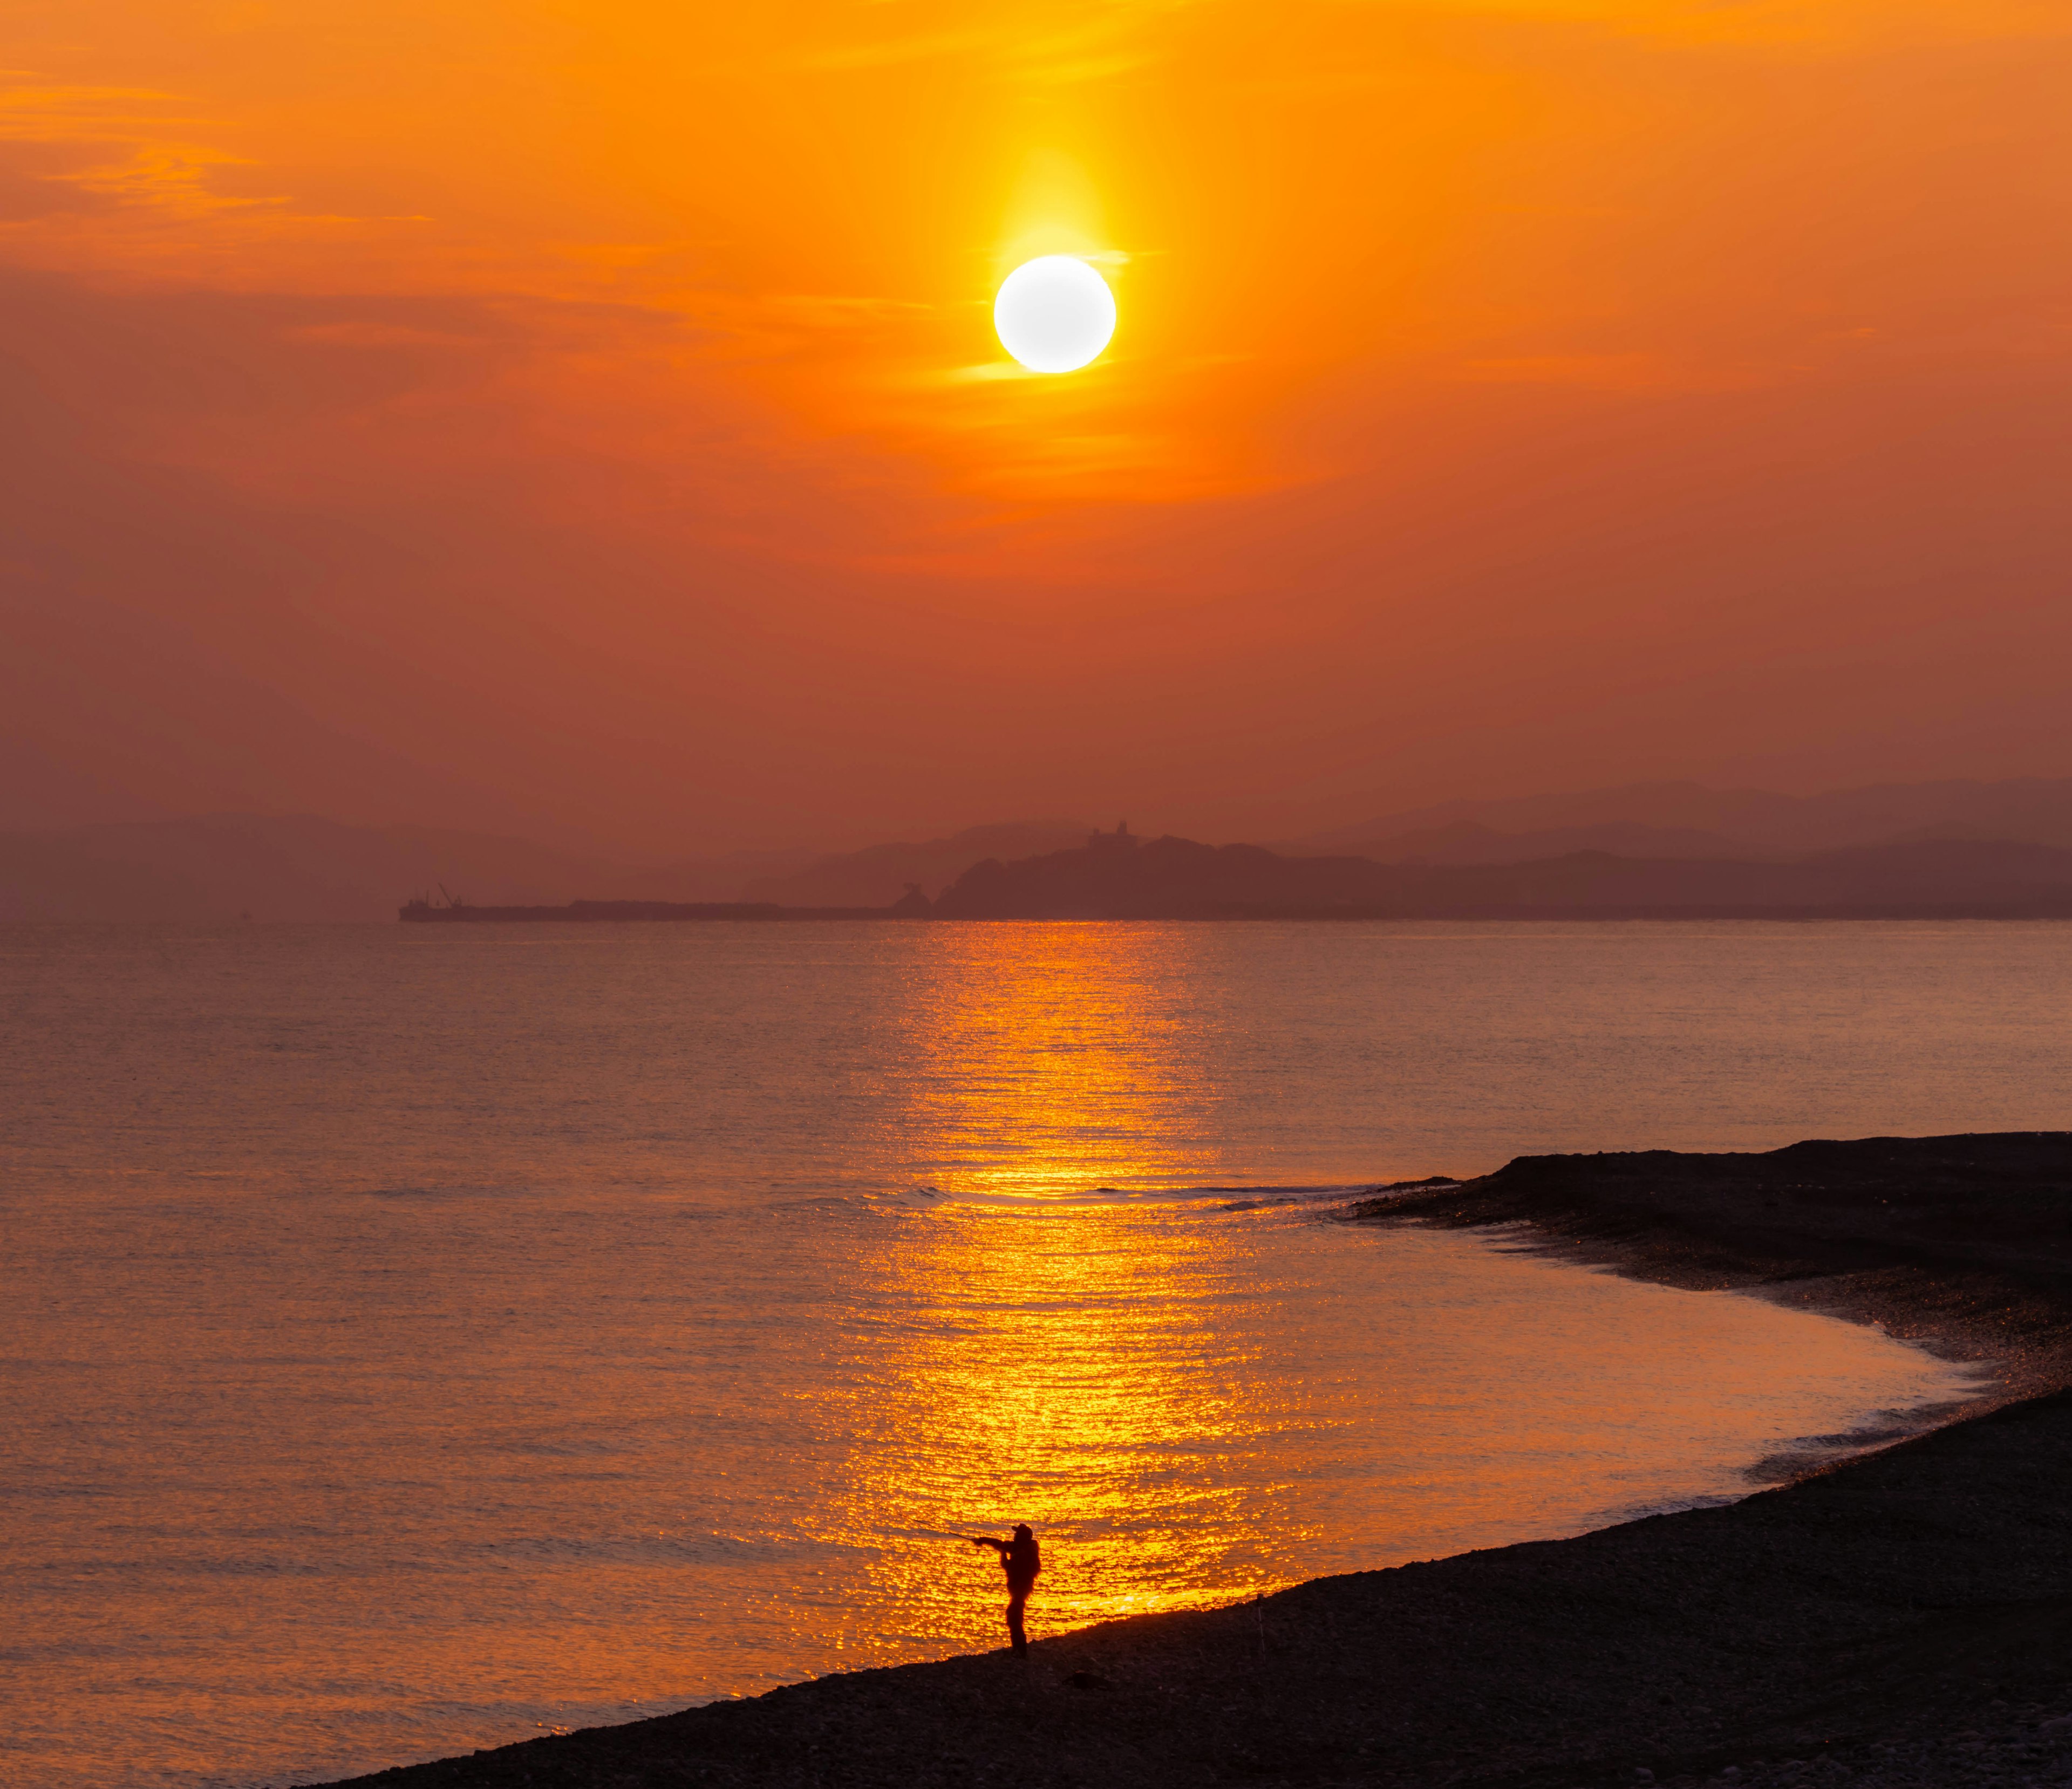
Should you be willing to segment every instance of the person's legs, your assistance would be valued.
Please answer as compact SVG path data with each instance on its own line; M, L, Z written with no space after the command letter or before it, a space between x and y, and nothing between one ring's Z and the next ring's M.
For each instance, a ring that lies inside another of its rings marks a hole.
M1013 1649L1018 1654L1026 1653L1027 1647L1023 1618L1028 1594L1025 1591L1013 1594L1007 1608L1006 1618Z

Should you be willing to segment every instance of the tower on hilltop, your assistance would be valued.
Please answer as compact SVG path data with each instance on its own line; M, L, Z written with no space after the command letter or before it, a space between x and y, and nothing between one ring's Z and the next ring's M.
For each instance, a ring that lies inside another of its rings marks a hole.
M1130 833L1125 820L1119 820L1116 832L1110 833L1096 830L1089 839L1089 848L1096 850L1112 850L1134 848L1138 843L1137 838Z

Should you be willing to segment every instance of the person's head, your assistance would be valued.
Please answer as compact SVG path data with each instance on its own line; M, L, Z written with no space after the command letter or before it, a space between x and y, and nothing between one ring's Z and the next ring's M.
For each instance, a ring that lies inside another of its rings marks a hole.
M1013 1529L1013 1538L1019 1540L1032 1537L1032 1530L1027 1524L1018 1524Z

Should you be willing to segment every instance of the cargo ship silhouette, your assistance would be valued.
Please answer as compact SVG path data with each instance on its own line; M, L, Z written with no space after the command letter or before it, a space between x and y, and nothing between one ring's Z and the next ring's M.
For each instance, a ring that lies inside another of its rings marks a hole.
M442 901L433 901L429 893L410 899L399 910L399 919L411 923L652 921L690 922L857 919L898 919L929 917L933 907L925 895L913 886L900 900L888 907L786 907L774 903L676 903L642 900L578 900L558 906L479 906L450 894L441 886Z

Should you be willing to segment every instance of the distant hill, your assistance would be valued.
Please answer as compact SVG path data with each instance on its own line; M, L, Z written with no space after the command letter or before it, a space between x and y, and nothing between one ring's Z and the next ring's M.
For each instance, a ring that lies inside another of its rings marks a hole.
M1558 795L1439 804L1286 841L1274 849L1294 855L1359 855L1381 861L1466 863L1516 862L1578 849L1655 857L1795 854L1867 845L1944 838L2004 841L2072 848L2072 779L2021 779L1874 785L1801 797L1755 790L1720 790L1690 782L1646 783Z
M886 907L913 883L956 911L1220 911L1234 906L1415 912L1875 907L1894 903L2004 907L2054 899L2062 856L2072 847L2072 780L1892 785L1806 798L1674 783L1424 808L1276 847L1211 847L1178 839L1120 846L1082 821L1055 818L1001 824L838 854L764 849L632 865L500 835L418 827L359 827L312 816L218 816L0 833L0 919L223 923L246 913L260 920L392 920L404 899L439 886L480 906L557 906L573 901L775 902L787 907ZM1137 853L1126 874L1096 852Z
M1507 833L1467 820L1369 839L1354 847L1334 847L1329 851L1281 847L1285 855L1355 855L1382 862L1464 865L1515 863L1589 850L1631 857L1723 859L1779 855L1712 832L1696 829L1656 826L1635 821L1617 821Z
M2072 917L2072 850L2017 844L1939 841L1821 853L1798 861L1631 859L1593 851L1507 866L1386 865L1355 857L1290 857L1246 845L1215 847L1171 837L1140 844L1125 836L1103 835L1088 846L1009 864L991 860L968 870L935 903L942 918L1202 918L1305 915L1447 917L2047 914Z
M972 866L986 858L1022 858L1083 846L1095 829L1087 821L1053 819L978 826L944 837L922 841L889 843L845 854L826 857L790 874L760 876L748 882L741 898L790 906L886 906L898 899L911 882L931 899Z

